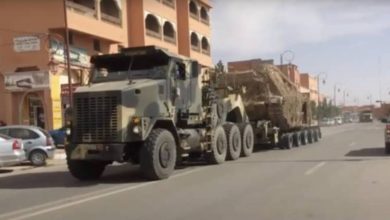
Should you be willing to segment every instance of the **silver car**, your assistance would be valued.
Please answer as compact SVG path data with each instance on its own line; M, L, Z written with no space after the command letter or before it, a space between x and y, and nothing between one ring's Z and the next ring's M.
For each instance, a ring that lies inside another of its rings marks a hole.
M11 166L20 164L24 161L26 160L25 152L24 152L22 140L16 139L11 138L11 137L1 134L0 135L0 167Z
M55 147L54 142L52 138L48 132L38 127L32 126L14 125L16 126L10 126L0 127L0 134L4 134L13 138L21 139L23 141L24 149L25 150L27 159L35 166L42 166L46 164L46 159L52 159L54 156Z

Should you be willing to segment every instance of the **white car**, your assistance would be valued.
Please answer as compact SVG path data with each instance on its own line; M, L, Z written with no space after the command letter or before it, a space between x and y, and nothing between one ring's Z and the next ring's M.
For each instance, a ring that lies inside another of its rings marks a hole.
M339 125L343 124L343 122L342 117L335 117L334 119L336 124Z
M24 160L25 162L26 158L25 154L22 140L18 139L14 139L8 136L1 134L0 135L0 167L11 166L21 164Z

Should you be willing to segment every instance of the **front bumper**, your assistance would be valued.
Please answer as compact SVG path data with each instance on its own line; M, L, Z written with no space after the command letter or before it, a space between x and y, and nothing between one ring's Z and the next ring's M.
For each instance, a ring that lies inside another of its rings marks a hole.
M112 161L123 162L124 156L124 152L125 144L79 144L71 147L71 150L67 151L68 157L69 158L73 160L91 160Z

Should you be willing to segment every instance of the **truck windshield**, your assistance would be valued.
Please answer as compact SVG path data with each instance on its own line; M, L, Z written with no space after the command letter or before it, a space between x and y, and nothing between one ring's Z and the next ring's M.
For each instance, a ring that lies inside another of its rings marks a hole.
M101 56L96 58L94 62L94 69L93 67L91 82L95 83L127 80L132 79L142 79L146 78L155 79L161 79L165 78L168 71L169 59L165 57L149 55L134 56L118 55L107 55L105 56Z

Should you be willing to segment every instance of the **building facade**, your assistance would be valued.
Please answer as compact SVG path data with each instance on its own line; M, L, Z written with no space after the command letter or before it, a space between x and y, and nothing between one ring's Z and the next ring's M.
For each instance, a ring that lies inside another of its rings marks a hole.
M303 73L299 75L301 76L300 77L301 93L306 94L309 98L312 101L316 103L317 106L318 104L319 97L318 88L318 82L316 77L314 77L307 73Z
M33 0L1 0L0 5L1 10L0 17L0 101L4 104L0 111L0 119L8 124L27 124L39 126L46 129L58 128L62 126L64 111L69 105L68 74L73 88L84 84L88 81L90 66L89 62L92 55L117 52L120 48L134 46L157 45L174 53L188 56L198 61L205 66L211 66L210 45L211 32L209 16L210 6L208 0ZM65 35L66 31L65 19L69 30L70 74L67 73L65 55ZM18 19L8 19L14 17Z

